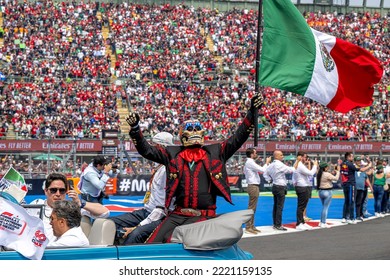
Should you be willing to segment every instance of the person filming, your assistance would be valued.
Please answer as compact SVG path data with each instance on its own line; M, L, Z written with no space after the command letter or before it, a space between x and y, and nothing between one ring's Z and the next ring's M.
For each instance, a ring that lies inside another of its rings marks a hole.
M112 164L105 156L99 155L93 159L93 162L87 166L81 175L80 180L78 187L81 192L81 196L85 201L97 203L101 203L105 195L104 192L106 185L107 181L111 178L116 177L118 171Z

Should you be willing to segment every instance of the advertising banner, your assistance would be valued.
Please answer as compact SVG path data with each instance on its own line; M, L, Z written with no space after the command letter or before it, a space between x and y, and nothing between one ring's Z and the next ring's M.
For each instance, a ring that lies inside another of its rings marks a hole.
M151 175L138 175L134 176L126 175L125 175L118 176L117 181L116 195L131 196L141 196L145 195L146 192L149 187L149 182L151 178Z
M0 152L31 152L37 152L48 151L49 147L50 147L51 152L69 152L72 148L74 141L72 140L35 140L0 140ZM76 150L79 152L97 152L102 150L102 141L98 140L77 140L76 143Z
M28 195L44 195L44 190L43 192L45 179L25 179L26 184L28 189Z
M335 153L344 153L348 151L375 153L383 152L384 153L390 153L390 144L387 142L369 142L347 141L266 141L260 141L257 147L259 151L273 152L275 150L279 150L286 152L293 153L300 150L308 152L318 153L322 152ZM47 152L50 146L50 152L61 153L71 151L74 140L51 140L50 145L48 140L0 140L0 153L18 152ZM76 140L76 152L82 152L101 153L102 151L108 154L116 155L119 151L118 146L120 140L114 139L103 140ZM131 141L124 141L124 147L127 152L137 152L134 145ZM250 140L245 142L238 151L243 152L248 148L254 147L253 141ZM219 141L206 141L206 144L211 144L221 142Z

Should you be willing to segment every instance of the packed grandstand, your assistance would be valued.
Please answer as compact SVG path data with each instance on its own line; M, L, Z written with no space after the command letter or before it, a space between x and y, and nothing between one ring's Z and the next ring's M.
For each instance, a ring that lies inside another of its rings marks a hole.
M206 140L223 140L234 131L244 115L254 91L255 67L255 54L257 31L257 11L233 9L225 12L206 8L196 8L182 4L173 6L168 4L155 5L124 3L119 4L91 2L60 2L46 1L36 2L0 1L1 10L0 25L1 64L0 135L1 139L9 139L10 131L18 139L101 139L103 130L121 130L119 107L128 104L134 110L142 112L141 126L145 135L153 135L161 131L166 131L178 136L178 123L194 115L203 123L206 130ZM306 140L390 141L389 100L390 51L388 24L389 16L373 12L343 13L330 12L305 12L304 16L311 27L349 41L366 49L381 61L384 67L384 77L375 89L374 102L371 107L354 110L346 114L338 113L308 99L272 88L264 88L267 104L262 114L259 135L260 140Z

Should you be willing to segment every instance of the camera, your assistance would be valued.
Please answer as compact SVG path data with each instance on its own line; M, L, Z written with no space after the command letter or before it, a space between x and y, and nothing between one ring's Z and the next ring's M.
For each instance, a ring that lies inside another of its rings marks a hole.
M112 169L117 169L118 167L119 166L115 163L112 164Z

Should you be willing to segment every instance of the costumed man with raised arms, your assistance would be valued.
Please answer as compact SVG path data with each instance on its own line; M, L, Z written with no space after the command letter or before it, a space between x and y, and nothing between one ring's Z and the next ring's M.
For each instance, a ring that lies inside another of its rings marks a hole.
M228 176L225 165L227 161L247 140L254 127L254 118L255 112L263 102L262 96L258 94L251 99L251 106L246 116L233 135L223 142L204 146L204 131L201 124L198 120L189 120L182 123L179 135L182 145L178 146L156 147L150 145L143 136L138 124L140 117L136 112L130 113L126 120L131 127L130 136L138 152L146 159L165 165L167 172L166 194L165 209L168 209L172 199L176 197L176 204L175 208L151 235L147 243L170 242L171 235L176 226L193 223L216 217L216 197L221 196L230 203L232 202L228 180Z

